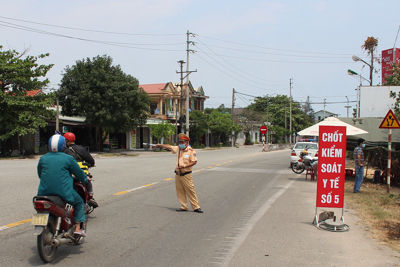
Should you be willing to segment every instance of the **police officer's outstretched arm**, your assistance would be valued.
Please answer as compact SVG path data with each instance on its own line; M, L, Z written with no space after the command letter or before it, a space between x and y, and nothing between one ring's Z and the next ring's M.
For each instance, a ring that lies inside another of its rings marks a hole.
M156 147L163 148L170 150L171 150L171 145L167 144L157 144Z
M76 161L76 160L71 157L69 160L70 172L74 175L77 180L85 184L88 182L87 176L84 172L80 167Z

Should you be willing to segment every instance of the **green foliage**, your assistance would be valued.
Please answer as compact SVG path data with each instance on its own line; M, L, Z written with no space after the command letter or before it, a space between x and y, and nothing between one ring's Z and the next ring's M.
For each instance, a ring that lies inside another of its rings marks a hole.
M217 136L217 141L221 140L223 143L227 143L227 142L232 131L236 132L239 127L241 126L236 125L232 122L231 115L232 114L226 113L221 113L217 111L213 111L209 116L208 118L209 126L210 131Z
M391 70L393 74L388 76L385 78L386 82L382 84L385 86L400 86L400 67L398 64L394 63L393 63L392 68Z
M146 123L148 115L151 101L147 94L142 90L138 88L139 84L138 80L132 76L124 73L121 69L119 65L113 66L111 57L105 55L76 61L75 65L71 67L67 66L61 82L61 87L59 91L60 101L63 106L62 114L69 116L85 116L87 123L94 124L100 126L105 133L102 138L104 140L107 133L114 132L126 132Z
M194 142L192 146L192 147L196 149L196 148L200 148L199 149L206 147L202 144L197 143L199 142Z
M246 135L245 141L244 144L247 145L253 145L253 141L252 143L250 135Z
M190 113L190 133L191 139L195 141L195 142L199 142L201 137L207 133L208 128L208 124L207 115L200 111L194 110Z
M254 111L262 112L266 115L268 110L268 120L265 115L265 121L269 120L267 121L271 124L268 126L270 130L276 132L274 136L275 140L283 140L285 135L291 135L289 128L290 122L290 115L289 110L290 100L288 96L284 95L272 96L257 97L254 102L247 108ZM313 121L310 116L313 111L309 105L304 106L302 107L299 102L292 101L292 132L297 132L312 125ZM286 117L286 123L284 122Z
M307 118L311 124L312 123L314 122L314 111L311 105L310 97L308 96L306 101L302 106L302 108L303 112L307 115Z
M400 67L398 64L394 63L393 63L392 67L391 71L392 69L393 74L386 77L385 80L387 81L382 85L387 86L400 86ZM400 116L400 92L391 91L390 93L390 97L396 99L394 110L395 110L395 116L398 117Z
M176 132L176 126L175 126L168 122L165 121L159 124L153 124L149 125L149 127L151 130L151 135L158 139L165 138L167 138L172 135Z
M0 140L4 140L16 135L22 136L28 134L34 134L38 128L47 126L46 118L55 118L55 114L47 109L51 104L51 96L40 93L35 96L27 96L27 92L33 90L42 89L50 82L47 78L43 79L54 64L44 65L38 65L36 60L50 56L47 54L42 54L36 57L32 56L28 56L24 57L26 52L20 53L14 50L2 51L3 47L0 46L0 117Z
M224 104L221 104L218 108L214 109L215 108L205 108L204 113L206 114L210 114L214 111L217 111L221 113L230 113L231 115L231 108L226 108Z

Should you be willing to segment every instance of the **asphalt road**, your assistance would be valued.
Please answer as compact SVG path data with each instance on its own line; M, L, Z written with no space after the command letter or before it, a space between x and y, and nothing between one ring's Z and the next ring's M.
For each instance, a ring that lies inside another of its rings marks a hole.
M100 207L88 216L88 236L81 246L60 246L54 264L60 266L183 266L398 266L400 255L371 239L352 210L345 209L345 222L350 225L350 231L341 233L319 230L311 224L315 213L316 181L305 180L304 175L296 175L289 168L289 150L268 152L262 152L260 147L207 151L199 150L197 154L199 162L195 167L194 177L195 187L203 213L185 212L175 212L180 205L176 198L173 169L176 157L170 153L144 153L137 157L122 157L100 158L96 160L96 167L90 170L95 179L94 183L95 195ZM36 172L37 159L0 160L0 182L0 266L35 266L43 264L38 256L33 228L27 221L34 212L31 201L36 192L39 181Z

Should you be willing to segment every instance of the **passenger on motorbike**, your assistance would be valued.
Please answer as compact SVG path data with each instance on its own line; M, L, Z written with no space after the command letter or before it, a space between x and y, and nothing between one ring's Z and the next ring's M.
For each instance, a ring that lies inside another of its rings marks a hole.
M64 134L64 136L67 141L66 148L65 146L64 153L65 153L74 157L77 162L81 162L85 165L86 164L90 165L87 167L92 167L95 165L95 161L88 151L83 147L83 146L75 144L76 137L75 136L72 132L68 132ZM98 205L93 196L94 192L93 190L93 186L90 178L88 178L89 180L90 181L86 184L90 199L87 203L95 208L99 206Z
M88 181L87 177L74 158L62 152L66 144L66 139L62 136L57 134L50 137L48 144L50 152L42 156L39 161L37 167L37 172L40 179L37 196L59 196L74 207L75 234L86 236L86 234L81 230L80 223L86 221L83 201L79 194L73 189L73 178L71 174L73 174L77 180L83 183L87 183Z

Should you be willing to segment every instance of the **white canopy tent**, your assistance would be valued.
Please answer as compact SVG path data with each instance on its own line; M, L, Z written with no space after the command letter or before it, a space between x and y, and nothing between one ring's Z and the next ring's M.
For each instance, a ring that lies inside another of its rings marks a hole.
M302 131L298 132L298 135L303 136L318 136L319 134L319 127L320 125L329 126L346 126L346 135L351 136L349 135L354 135L367 134L368 132L366 131L349 124L342 121L335 117L329 117L327 118L326 118L322 121L318 123L314 124L314 125L302 130Z

